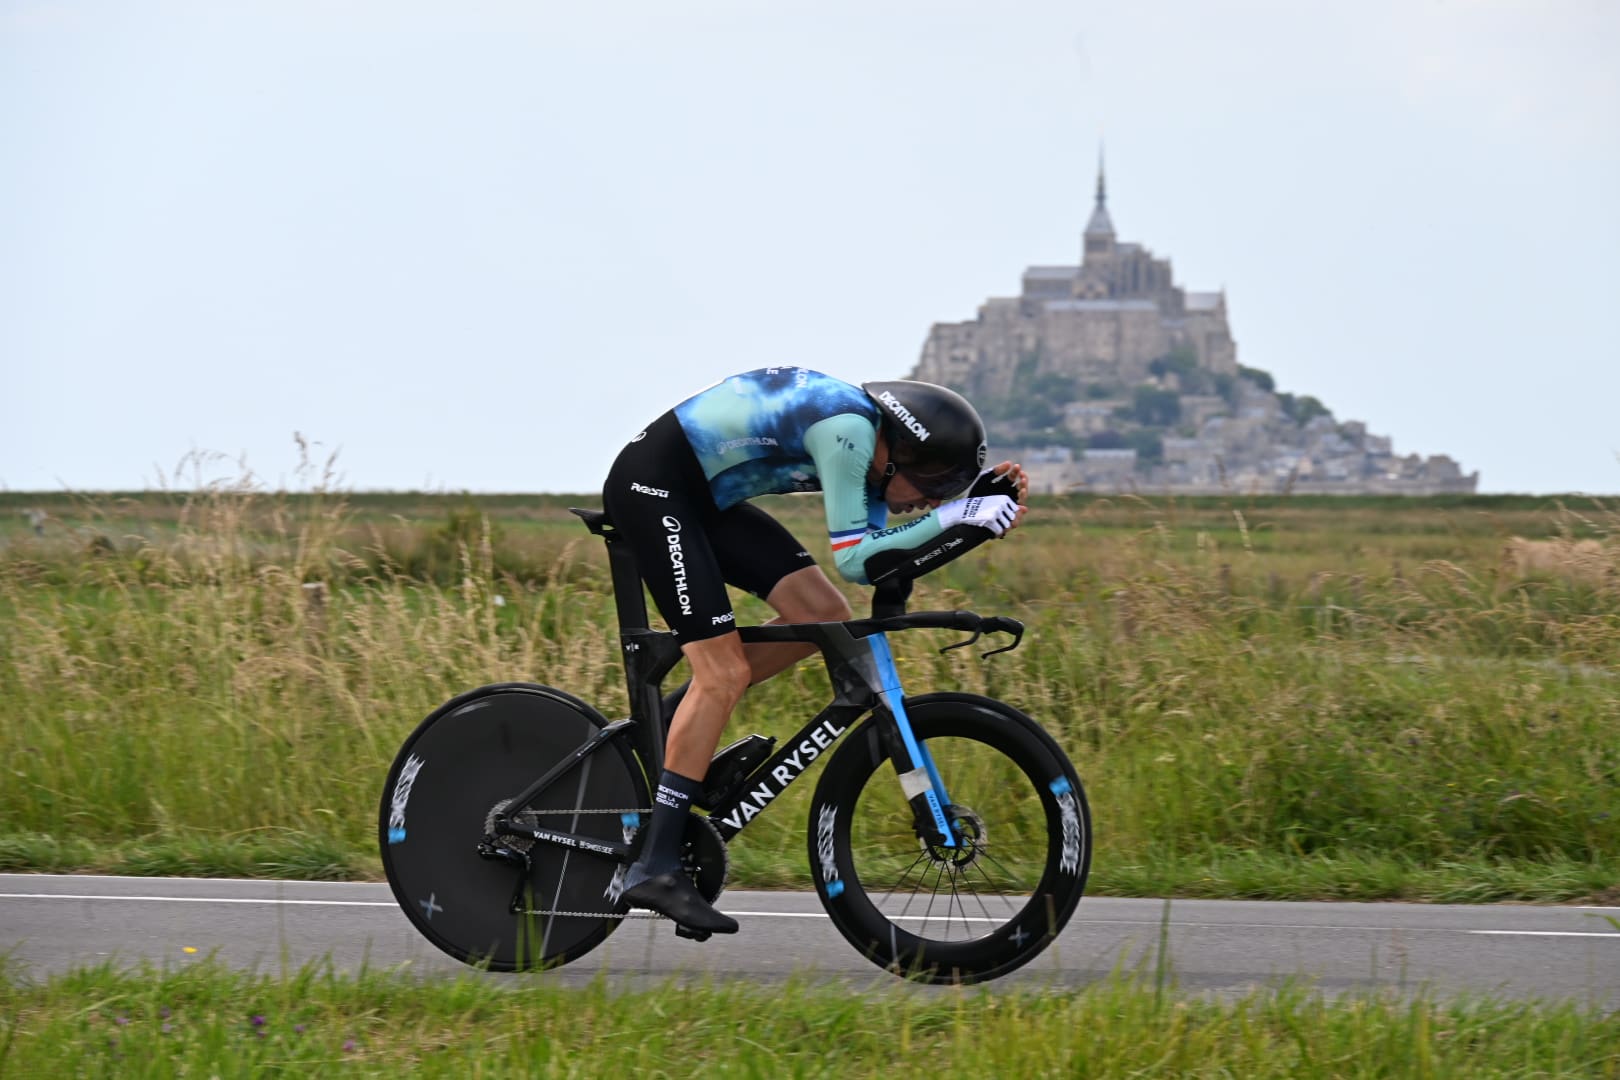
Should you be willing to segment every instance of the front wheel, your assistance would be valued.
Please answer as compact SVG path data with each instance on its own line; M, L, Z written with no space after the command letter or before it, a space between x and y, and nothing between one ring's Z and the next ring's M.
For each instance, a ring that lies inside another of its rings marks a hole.
M921 831L894 769L882 722L867 723L837 750L818 783L811 810L809 855L818 892L837 929L872 961L905 977L936 983L970 983L999 977L1027 963L1058 936L1084 892L1091 854L1091 821L1081 782L1058 744L1027 715L1000 702L972 695L942 692L905 701L915 735L933 759L951 804L945 809L957 843L942 845L932 828Z

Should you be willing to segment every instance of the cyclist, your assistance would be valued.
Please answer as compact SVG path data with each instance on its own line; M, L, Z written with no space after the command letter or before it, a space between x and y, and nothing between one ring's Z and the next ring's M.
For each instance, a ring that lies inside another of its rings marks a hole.
M675 406L631 439L612 465L603 493L604 507L621 537L630 544L655 605L679 640L692 673L669 722L664 763L641 856L627 871L623 899L699 932L735 933L738 923L708 905L679 865L687 814L725 726L745 690L815 652L809 643L741 643L725 584L730 583L763 598L784 622L844 621L852 617L848 602L786 528L747 499L769 493L821 490L835 566L845 579L866 585L907 559L931 569L951 558L947 528L978 527L1000 538L1024 517L1027 480L1019 465L1006 461L986 471L985 428L973 406L949 388L913 381L866 382L859 387L805 368L772 366L729 377ZM887 513L928 512L891 529Z

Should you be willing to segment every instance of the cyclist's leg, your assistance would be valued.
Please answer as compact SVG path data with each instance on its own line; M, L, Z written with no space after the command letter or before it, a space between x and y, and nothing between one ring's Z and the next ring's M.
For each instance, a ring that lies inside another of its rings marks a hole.
M697 792L720 734L748 682L748 673L723 576L707 534L718 513L703 475L672 414L664 414L620 453L604 487L604 504L622 541L629 543L656 606L680 641L694 672L692 700L679 710L667 736L665 770L657 781L652 817L638 861L627 872L623 899L636 906L652 908L699 932L736 932L737 923L712 909L680 867L679 853L691 799Z
M737 632L729 631L716 637L684 644L681 651L693 669L691 681L672 718L666 740L665 767L696 781L702 781L724 728L750 682L751 665Z
M679 857L691 803L701 789L701 783L720 736L749 681L749 668L735 630L716 637L684 644L683 651L693 670L693 679L669 727L665 750L665 767L656 787L652 817L639 860L628 869L623 898L632 905L654 909L684 926L703 932L736 933L736 921L714 910L683 871Z

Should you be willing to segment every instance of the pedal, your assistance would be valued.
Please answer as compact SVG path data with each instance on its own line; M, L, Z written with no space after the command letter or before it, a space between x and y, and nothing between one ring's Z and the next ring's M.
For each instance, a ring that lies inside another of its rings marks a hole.
M693 801L701 809L710 810L719 805L736 792L756 767L768 757L777 740L773 737L751 734L721 749L710 762L702 788Z
M678 923L675 928L676 936L682 938L689 939L700 943L706 941L712 936L712 932L692 929Z

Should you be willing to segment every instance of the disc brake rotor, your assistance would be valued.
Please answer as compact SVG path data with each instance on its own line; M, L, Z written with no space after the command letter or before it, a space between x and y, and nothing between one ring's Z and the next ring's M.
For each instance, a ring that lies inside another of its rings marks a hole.
M919 838L922 847L935 863L949 863L953 868L962 869L973 864L987 844L987 830L982 818L970 808L953 804L945 810L946 818L952 823L957 841L956 847L947 847L929 838Z

